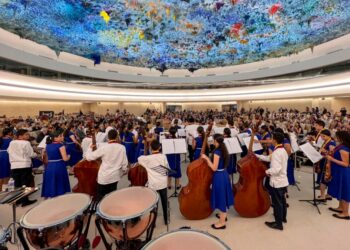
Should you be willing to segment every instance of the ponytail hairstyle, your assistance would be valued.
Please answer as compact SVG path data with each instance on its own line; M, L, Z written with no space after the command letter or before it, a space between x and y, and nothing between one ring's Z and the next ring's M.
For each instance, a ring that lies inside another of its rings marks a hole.
M171 138L176 138L176 134L177 130L176 127L170 127L169 132L171 136Z
M230 128L225 128L223 132L225 136L226 135L229 139L231 136L231 132Z
M129 134L129 132L130 134L133 128L133 124L131 123L129 123L126 128L126 136L130 135Z
M348 147L349 149L350 147L350 133L344 130L341 130L336 132L336 136L341 144L342 144Z
M54 139L61 135L62 133L63 135L64 130L62 128L58 128L60 129L57 129L50 134L47 138L46 140L46 144L50 144L54 142Z
M226 147L224 143L224 139L223 135L219 134L214 134L213 139L219 144L217 148L218 149L221 151L221 156L223 157L224 161L224 167L226 168L228 166L229 162L229 155Z
M202 140L204 140L205 136L204 128L202 126L198 126L197 131L197 132L200 136L201 134Z

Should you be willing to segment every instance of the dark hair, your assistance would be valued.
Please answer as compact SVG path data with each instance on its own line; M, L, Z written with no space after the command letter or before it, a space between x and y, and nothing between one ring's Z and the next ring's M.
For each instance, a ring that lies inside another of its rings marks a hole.
M170 127L169 132L172 138L176 138L176 134L177 130L175 127Z
M266 125L262 125L261 128L263 130L266 132L268 132L268 127Z
M273 132L272 137L273 135L273 140L275 140L278 144L282 144L284 141L284 133L276 132L277 131Z
M336 137L340 140L341 144L342 144L348 147L349 149L350 147L350 133L344 130L340 130L342 131L337 131L336 133Z
M226 135L229 137L231 137L231 132L230 128L225 128L223 132L225 136Z
M16 134L18 136L22 136L26 133L29 132L25 129L19 129Z
M113 129L111 129L108 133L108 139L111 140L116 140L118 136L118 134L117 130Z
M46 144L50 144L53 143L54 139L55 138L61 135L64 131L62 128L59 128L57 129L51 133L49 135L46 140Z
M219 146L216 148L220 149L222 156L224 160L224 167L226 168L228 166L229 162L229 155L226 147L224 143L224 139L223 135L219 134L214 134L213 139L219 143Z
M161 122L157 121L156 124L157 127L161 126Z
M316 120L316 122L315 123L320 126L325 127L325 122L321 120Z
M323 130L319 133L330 137L331 136L331 132L327 129Z
M204 128L202 126L198 126L197 129L198 134L201 135L201 136L204 141L205 135Z
M10 134L11 133L13 133L13 129L11 128L4 128L2 132L2 136L6 136Z
M195 122L194 121L194 118L193 117L189 117L188 121L191 123Z
M152 142L150 144L152 150L155 151L160 149L161 145L159 141L157 140L152 140Z

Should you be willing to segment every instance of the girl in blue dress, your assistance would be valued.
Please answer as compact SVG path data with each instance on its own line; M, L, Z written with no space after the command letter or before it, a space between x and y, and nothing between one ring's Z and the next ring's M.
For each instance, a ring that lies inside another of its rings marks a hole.
M168 189L171 189L171 178L175 178L175 186L178 191L181 187L180 182L181 175L182 177L181 170L181 155L179 154L168 154L166 155L170 168L175 172L168 175ZM171 140L172 139L176 139L177 128L176 127L171 127L169 130Z
M144 155L148 155L148 152L145 153L145 145L147 138L146 131L144 127L142 125L139 129L137 138L137 142L135 154L135 162L137 162L137 160L140 156Z
M70 186L69 179L66 167L66 162L68 162L71 156L67 155L66 149L63 143L64 138L62 129L58 129L51 134L47 139L45 152L47 155L48 163L44 172L43 178L42 193L42 197L48 198L52 198L66 193L71 191Z
M205 154L201 155L202 158L206 160L209 166L214 172L212 181L211 198L210 202L212 209L219 209L219 213L215 215L220 220L216 223L211 225L213 229L226 229L227 209L234 204L234 200L233 193L228 174L225 169L229 162L228 152L224 143L224 139L223 135L215 134L214 137L214 147L215 145L213 161L212 162Z
M133 124L128 124L125 131L123 140L126 150L128 161L131 164L135 163L135 153L137 141L137 139L133 132L132 133L133 128Z
M192 147L194 151L194 155L193 159L195 160L199 158L202 148L203 144L203 140L205 136L204 129L202 126L199 126L197 129L198 136L197 137L193 139L192 146Z
M13 133L11 128L5 128L2 133L2 137L0 137L0 191L2 191L2 186L3 184L7 184L10 178L11 170L11 166L9 160L9 155L7 151L8 148L11 141L12 141Z
M328 155L327 159L331 164L331 174L332 178L329 184L328 190L328 194L340 201L339 202L339 206L336 208L328 208L332 211L337 212L337 214L333 214L333 216L339 219L343 219L350 220L349 212L350 192L350 164L349 160L350 150L350 133L346 131L336 131L336 140L339 144L334 150L333 156Z
M72 131L72 128L68 128L64 135L64 140L67 154L70 155L70 160L69 158L68 164L70 167L74 167L81 159L82 161L82 153L81 146L77 139L75 135Z
M236 154L233 154L229 155L229 163L226 169L231 179L231 183L233 180L233 174L236 173L237 173L236 166ZM231 132L230 128L225 128L223 132L224 134L223 133L224 138L231 138Z

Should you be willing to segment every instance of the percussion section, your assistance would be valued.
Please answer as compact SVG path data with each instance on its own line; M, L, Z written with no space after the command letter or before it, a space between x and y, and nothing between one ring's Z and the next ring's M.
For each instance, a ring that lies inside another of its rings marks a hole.
M18 231L21 240L23 245L27 245L22 234L23 229L27 239L32 246L36 249L48 247L54 247L63 248L71 244L76 240L83 229L86 215L85 211L87 210L91 203L91 199L89 195L78 193L72 193L64 195L55 198L46 200L31 209L21 218L20 223L21 226Z
M129 249L131 244L134 244L136 241L143 244L139 238L143 234L146 232L146 238L145 242L147 242L151 239L153 232L157 216L158 203L159 197L157 192L145 187L135 186L115 191L106 196L98 205L96 213L97 214L96 225L107 249L110 249L110 244L108 244L100 225L102 225L105 231L110 237L116 241L118 247L124 249ZM132 249L137 249L137 247L133 247Z
M181 250L185 249L198 250L230 250L230 248L224 243L214 236L208 233L201 231L190 229L181 229L173 231L164 234L151 241L142 248L142 250Z

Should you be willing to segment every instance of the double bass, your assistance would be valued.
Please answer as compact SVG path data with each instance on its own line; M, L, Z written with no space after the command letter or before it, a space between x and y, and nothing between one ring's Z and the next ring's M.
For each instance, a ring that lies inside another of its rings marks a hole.
M240 174L238 182L234 185L235 195L234 197L235 203L234 205L235 209L240 216L245 217L251 218L258 217L264 214L270 209L271 203L269 194L263 185L263 181L266 174L265 172L267 168L264 163L259 160L255 155L252 150L254 138L258 125L252 130L252 132L247 155L238 161L237 165L238 167L237 169Z
M200 158L190 163L187 169L188 184L182 188L179 194L179 208L181 213L186 219L193 220L197 220L204 219L211 215L212 211L213 211L210 205L210 187L212 180L213 172L205 159ZM209 124L208 128L206 132L201 151L201 154L204 154L206 149L208 138L212 128L212 124Z
M128 174L128 179L130 182L132 187L133 186L145 186L148 181L148 177L147 170L142 166L137 163L129 169ZM148 149L149 148L148 145L146 133L143 137L144 151L144 155L147 155Z
M74 192L85 193L95 198L97 193L97 177L99 169L101 163L98 160L90 161L83 159L74 166L74 174L77 179L78 179L78 183L74 186L72 190ZM96 143L95 130L94 130L91 125L90 129L92 136L92 143L93 147L92 150L95 151L96 149Z

